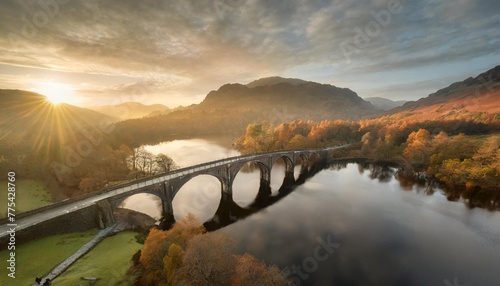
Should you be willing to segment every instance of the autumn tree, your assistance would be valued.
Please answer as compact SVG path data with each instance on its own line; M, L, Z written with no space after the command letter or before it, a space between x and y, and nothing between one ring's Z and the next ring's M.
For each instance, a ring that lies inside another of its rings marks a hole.
M431 134L425 129L420 129L416 132L413 132L409 135L406 143L406 147L403 151L403 155L409 160L411 164L417 167L421 167L428 166L430 157L434 150L433 150L431 142Z
M186 218L176 223L173 228L167 231L158 230L153 228L146 239L141 253L140 260L141 265L144 267L145 271L141 281L145 285L155 285L159 281L167 281L167 277L165 271L164 259L168 254L169 249L172 244L175 244L184 249L188 240L195 236L205 232L204 228L192 215L188 215Z
M235 144L235 148L240 151L244 153L255 153L273 150L273 138L272 131L270 125L266 121L261 124L250 124L246 129L245 135L240 137Z
M132 154L127 158L127 161L129 165L132 170L139 170L143 172L147 171L149 165L152 164L153 157L152 153L146 150L144 146L140 146L142 147L135 148L132 150Z
M123 166L127 166L128 164L127 160L133 153L133 151L129 146L122 144L118 149L114 151L114 157L117 163Z
M276 135L272 136L275 137L273 149L285 149L285 148L292 137L293 135L290 125L285 123L282 123L275 128L274 133Z
M161 173L168 172L177 168L178 168L173 159L168 156L164 154L161 153L155 156L155 164L156 168L160 174Z
M174 169L178 168L173 159L166 155L161 153L156 155L148 151L142 146L141 147L133 149L131 153L126 160L128 166L131 171L131 176L135 178L141 175L152 175L154 174L168 172Z
M173 228L167 231L152 229L147 237L139 258L141 273L135 285L275 285L290 285L277 267L267 265L249 255L240 256L233 254L234 242L226 235L219 233L206 233L202 225L197 222L191 214L188 217L176 223Z
M261 285L292 285L292 283L285 278L280 270L275 266L267 266L264 262L260 261L253 256L248 254L244 254L244 255L237 258L238 261L236 265L235 274L231 284L234 285L246 286Z
M182 266L176 273L174 280L176 285L230 285L231 280L235 272L235 268L237 261L233 253L233 249L234 245L231 239L224 235L216 233L208 233L201 236L196 236L189 241L183 259Z
M146 174L151 174L154 160L154 155L150 152L146 150L143 146L141 146L135 150L136 154L136 167L141 171Z
M473 163L471 168L469 171L469 177L468 186L482 186L486 188L500 188L500 136L493 136L484 141L481 146L473 156Z
M376 143L378 138L376 134L376 132L370 131L369 131L362 136L361 141L362 144L361 151L363 155L368 156L372 155L375 152L376 148Z
M377 159L390 159L396 157L396 156L400 151L399 152L399 147L395 145L395 138L389 134L385 134L384 138L379 138L376 142L375 147L377 151Z
M78 187L81 190L85 193L89 193L94 191L100 184L100 182L96 181L95 178L91 177L86 177L81 179Z
M286 148L291 150L298 149L305 149L309 147L309 140L304 136L300 134L295 134L290 140L286 146Z
M311 140L319 143L324 142L330 139L330 134L332 133L330 130L332 126L329 123L329 121L325 120L317 124L312 127L308 137Z
M315 122L311 121L295 120L297 121L293 121L290 123L290 127L294 135L301 135L305 137L309 134L312 127L314 123Z
M436 175L436 179L437 178L449 186L456 187L462 185L466 185L467 181L468 181L469 171L473 163L471 159L467 159L462 161L458 159L447 159L449 160L444 160L439 169L439 171Z
M496 169L500 168L499 156L500 148L500 135L495 135L497 136L492 136L485 140L478 150L473 156L474 161L481 165L486 166L490 166Z
M179 269L183 266L183 260L184 252L181 246L178 245L174 243L172 243L168 249L168 253L167 254L164 258L163 260L164 268L165 273L167 277L167 281L170 285L173 283L176 272Z

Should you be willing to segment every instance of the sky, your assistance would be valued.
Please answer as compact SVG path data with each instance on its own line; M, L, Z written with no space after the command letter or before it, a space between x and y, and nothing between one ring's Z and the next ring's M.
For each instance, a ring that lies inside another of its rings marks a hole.
M227 83L248 83L261 77L276 76L298 78L352 89L362 97L380 96L395 100L416 100L450 84L478 74L500 64L500 0L354 0L350 1L330 0L185 0L181 1L125 0L96 1L90 0L1 0L0 8L0 88L30 90L59 97L60 101L82 106L92 106L134 101L146 104L160 103L173 107L201 102L208 93Z

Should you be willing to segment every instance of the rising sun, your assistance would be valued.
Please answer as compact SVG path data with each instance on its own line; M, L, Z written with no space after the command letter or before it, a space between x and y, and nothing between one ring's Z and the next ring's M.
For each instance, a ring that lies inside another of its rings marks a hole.
M55 105L62 103L71 103L74 99L73 89L69 85L51 81L49 82L42 82L37 84L36 91L45 96L49 102Z

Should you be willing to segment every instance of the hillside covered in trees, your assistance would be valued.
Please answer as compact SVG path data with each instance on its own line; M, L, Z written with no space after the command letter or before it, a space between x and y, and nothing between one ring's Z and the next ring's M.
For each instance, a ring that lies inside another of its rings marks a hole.
M151 144L163 141L174 136L194 136L204 134L242 134L248 124L259 123L264 120L273 123L287 122L293 120L355 119L382 113L382 111L362 99L354 92L346 88L340 88L330 85L308 82L295 79L287 79L275 77L257 80L247 85L237 84L228 84L221 86L218 90L209 92L204 100L199 104L167 114L144 118L124 121L116 124L116 144L123 143L133 147L146 143Z

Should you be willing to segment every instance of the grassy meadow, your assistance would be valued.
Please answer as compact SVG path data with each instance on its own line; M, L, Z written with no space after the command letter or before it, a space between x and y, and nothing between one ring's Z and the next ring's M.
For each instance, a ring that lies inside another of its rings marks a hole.
M30 179L19 179L14 182L16 190L15 202L16 204L15 209L15 213L19 213L38 208L53 203L53 199L47 186L43 183L39 181ZM7 180L0 180L0 201L5 203L0 204L0 218L7 217Z
M135 238L136 232L126 231L109 237L105 239L92 250L74 264L64 273L54 281L54 284L61 285L97 285L118 285L123 286L128 285L132 285L133 281L133 277L126 276L127 271L131 265L131 258L143 245L136 242ZM83 277L93 277L98 278L97 282L80 279Z
M44 275L48 273L55 267L75 252L82 246L93 238L97 234L97 230L93 229L84 232L61 234L45 237L18 245L16 245L15 254L16 252L16 278L13 279L7 276L8 272L6 259L8 259L10 251L3 249L0 253L0 261L4 264L0 268L0 285L30 285L35 281L35 277Z

